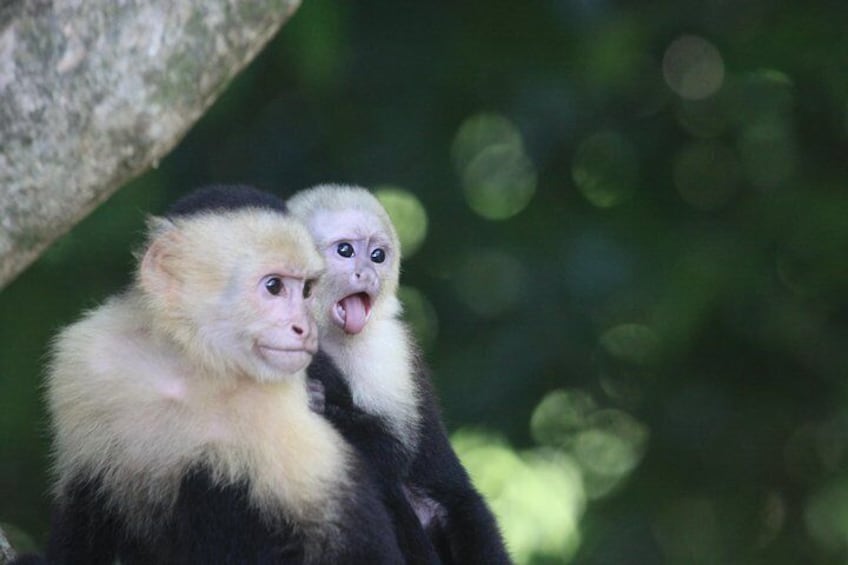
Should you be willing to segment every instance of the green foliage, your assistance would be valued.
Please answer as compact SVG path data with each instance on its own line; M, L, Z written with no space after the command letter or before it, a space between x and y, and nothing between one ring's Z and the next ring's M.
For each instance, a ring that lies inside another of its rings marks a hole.
M127 284L145 213L159 213L183 192L208 182L248 182L284 195L318 182L348 182L383 188L409 252L403 271L405 313L420 334L458 450L500 517L516 558L525 563L769 563L843 563L848 557L848 208L848 81L846 71L848 7L836 2L583 2L568 0L520 3L470 1L453 3L310 0L159 168L132 183L59 242L0 296L0 519L39 537L47 525L47 426L39 393L45 351L56 329Z

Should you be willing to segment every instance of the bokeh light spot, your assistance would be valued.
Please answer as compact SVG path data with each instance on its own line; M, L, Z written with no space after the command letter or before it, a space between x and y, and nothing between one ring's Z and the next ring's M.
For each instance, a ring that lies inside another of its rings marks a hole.
M486 317L495 317L505 313L516 307L521 299L527 295L528 276L525 268L518 259L500 250L489 250L477 248L468 253L456 274L455 287L459 298L478 315Z
M783 496L778 491L770 491L764 496L761 506L760 514L761 522L759 534L756 543L757 547L765 547L777 538L786 523L787 513L787 504Z
M625 480L642 459L648 439L648 432L646 427L624 411L613 409L604 409L594 413L587 422L586 429L575 436L573 452L582 469L587 495L591 498L597 498L608 494Z
M641 324L625 323L610 328L600 337L597 358L599 369L599 382L604 392L613 400L626 406L636 406L644 399L646 383L652 380L653 375L661 354L661 342L657 334L649 327Z
M622 410L612 409L599 409L591 396L580 390L568 390L558 389L547 394L535 409L531 418L531 431L534 438L540 444L553 447L570 456L578 463L587 497L598 498L610 493L624 481L640 462L645 451L649 435L647 427Z
M583 428L590 415L597 409L596 405L592 397L583 391L558 389L547 394L535 409L531 418L531 432L535 440L541 445L556 446L565 446L573 438L573 434Z
M529 203L536 191L537 177L535 166L519 148L509 145L495 145L487 148L475 157L464 170L462 176L463 187L467 202L473 211L486 219L497 220L507 219L521 212Z
M398 233L404 259L412 256L422 245L427 235L428 221L426 209L417 197L409 191L400 188L388 186L380 186L375 189L375 195L387 211Z
M731 100L734 117L742 125L755 125L770 122L781 122L791 115L795 103L795 88L794 83L790 76L778 69L762 69L746 74L739 80L734 83L733 94Z
M517 453L507 447L501 438L476 431L468 430L458 430L451 438L451 442L466 467L475 479L475 485L488 497L495 497L505 490L512 476L521 471L523 463Z
M666 51L663 60L663 72L666 82L672 90L682 98L692 100L697 100L707 98L717 92L722 85L725 73L723 60L717 48L711 43L700 37L692 35L684 35L672 42Z
M762 69L745 75L735 82L731 90L730 105L733 117L739 130L737 145L743 172L752 185L763 190L785 185L798 169L799 151L793 120L796 95L793 81L788 75L776 69Z
M478 432L460 430L452 436L451 441L459 457L471 476L474 483L490 504L505 538L512 557L518 563L530 563L536 560L566 562L573 556L579 545L579 519L586 507L579 469L572 459L566 455L548 450L539 450L518 454L498 438L492 438Z
M603 334L600 339L600 345L606 353L618 361L641 366L655 364L660 354L660 339L654 331L646 325L633 323L626 323L612 327Z
M848 484L844 480L827 484L810 498L805 508L804 519L811 537L827 549L834 552L844 552L848 547Z
M794 173L797 167L797 149L794 140L784 124L777 122L764 122L757 125L753 125L745 129L739 142L739 150L744 168L748 179L755 187L768 189L783 185Z
M632 195L638 180L638 160L635 149L625 137L615 132L605 131L593 134L581 142L576 151L572 165L572 177L579 190L590 203L601 208L607 208L620 204Z
M452 157L456 168L461 172L482 152L492 146L508 146L515 147L523 152L523 141L520 133L514 124L504 116L496 114L485 113L475 115L465 120L458 130L451 148Z
M413 287L401 285L398 291L399 297L404 307L404 319L409 323L420 346L425 351L431 348L435 342L438 334L438 317L435 309L423 293Z
M467 119L459 129L452 147L452 156L461 180L466 201L473 211L486 219L501 220L509 218L521 212L529 203L536 191L537 175L535 166L526 154L521 136L517 128L505 117L494 114L480 114Z

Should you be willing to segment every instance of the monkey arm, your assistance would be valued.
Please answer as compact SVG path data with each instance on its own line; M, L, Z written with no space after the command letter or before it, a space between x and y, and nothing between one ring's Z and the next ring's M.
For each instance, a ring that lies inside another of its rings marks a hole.
M423 393L422 414L422 435L416 455L411 464L407 484L414 493L430 498L438 504L434 522L428 531L444 563L511 564L510 558L493 514L478 491L474 487L471 480L452 447L441 419L436 399L428 380L421 373L420 378Z
M365 461L369 462L377 474L381 485L403 481L410 464L410 451L393 434L383 418L369 413L354 404L350 389L342 374L330 358L323 351L319 351L308 369L309 380L319 383L323 387L324 395L323 401L324 407L323 414L352 446L359 452Z
M401 549L409 564L440 564L440 560L409 500L403 491L403 474L409 463L409 458L399 441L391 434L380 418L364 412L353 405L346 408L328 401L326 405L326 416L361 455L379 483L380 494L390 514Z
M393 436L383 419L364 411L354 404L350 391L340 372L326 354L319 351L309 368L309 379L322 389L322 401L313 404L323 406L323 414L352 446L359 452L365 465L370 469L378 485L381 497L388 510L403 554L409 564L441 564L438 556L403 489L403 479L410 464L410 455L398 439ZM313 385L310 385L310 394L314 394Z

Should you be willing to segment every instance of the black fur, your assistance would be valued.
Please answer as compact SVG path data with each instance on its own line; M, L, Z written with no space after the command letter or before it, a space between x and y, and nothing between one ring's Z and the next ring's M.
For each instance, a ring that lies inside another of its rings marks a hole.
M410 467L412 454L392 433L383 419L362 410L354 404L350 390L341 373L327 354L320 350L307 370L309 379L321 383L324 391L324 415L357 450L379 481L381 493L392 517L400 546L409 563L422 564L437 564L441 561L404 492L401 478L407 476Z
M107 501L98 477L79 477L71 482L63 502L54 510L47 550L47 562L54 564L66 564L89 563L93 565L111 565L119 556L122 563L132 565L157 562L161 547L158 540L142 543L128 533L121 519Z
M197 466L183 477L174 510L164 513L152 536L144 539L134 537L122 518L111 510L97 480L78 480L69 490L67 501L55 514L47 554L47 562L53 564L70 564L110 565L118 559L125 565L174 564L220 565L247 564L263 565L307 563L304 548L309 532L292 523L268 524L249 502L247 482L221 485L213 483L208 470ZM403 558L392 536L392 525L386 512L376 501L378 496L374 485L366 476L354 475L356 489L336 525L329 543L319 544L323 551L312 559L312 563L390 564L403 563Z
M288 212L287 206L281 198L248 185L212 185L192 191L175 202L167 211L167 217L189 216L201 212L230 211L250 207L264 208L284 213Z
M339 369L327 355L319 352L308 369L308 378L320 381L325 386L325 415L374 467L383 489L392 490L401 485L436 502L442 512L427 526L427 532L441 562L447 564L507 564L511 562L494 517L482 497L473 486L469 477L449 442L435 395L423 370L417 370L417 385L422 397L421 410L420 441L414 453L409 453L390 432L386 424L379 417L365 412L353 404L348 386ZM404 496L404 506L410 506Z

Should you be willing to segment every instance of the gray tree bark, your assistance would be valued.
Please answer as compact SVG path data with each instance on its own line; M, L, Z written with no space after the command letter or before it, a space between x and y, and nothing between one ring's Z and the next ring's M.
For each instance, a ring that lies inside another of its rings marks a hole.
M161 159L211 104L231 78L249 62L297 8L301 0L1 0L0 5L0 289L40 255L51 242L62 235L122 185Z

